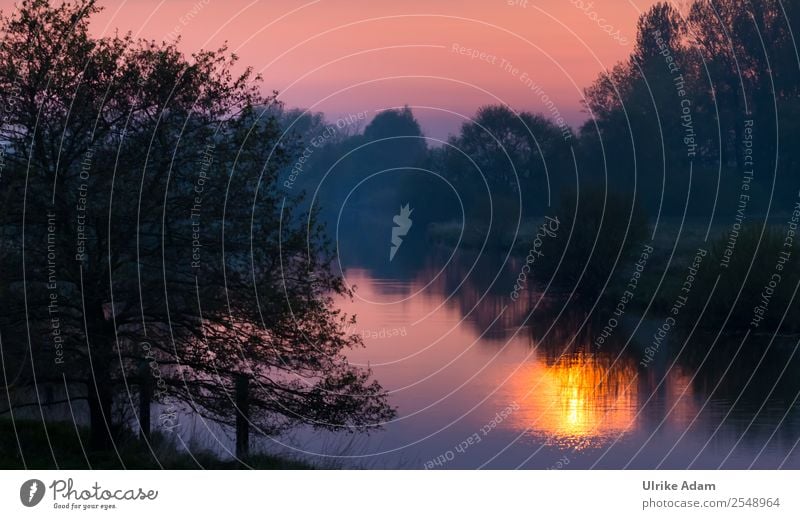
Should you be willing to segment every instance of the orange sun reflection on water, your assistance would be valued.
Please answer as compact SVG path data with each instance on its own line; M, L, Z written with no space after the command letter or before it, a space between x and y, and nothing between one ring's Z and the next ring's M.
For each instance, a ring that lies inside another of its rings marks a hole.
M510 397L519 405L519 409L510 417L510 424L516 429L525 430L553 445L579 450L600 447L634 427L639 400L636 365L631 359L616 359L609 355L580 352L566 354L551 362L535 361L517 371L510 381Z

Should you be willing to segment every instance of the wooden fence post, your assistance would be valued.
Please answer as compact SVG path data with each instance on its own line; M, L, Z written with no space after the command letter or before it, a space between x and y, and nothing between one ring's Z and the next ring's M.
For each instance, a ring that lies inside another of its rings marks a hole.
M249 397L249 379L246 375L238 374L235 379L235 404L237 413L236 420L236 454L237 458L242 459L247 457L249 453L249 405L248 401Z
M149 441L151 433L151 406L153 390L149 362L143 360L140 364L139 403L139 412L140 438L144 441Z

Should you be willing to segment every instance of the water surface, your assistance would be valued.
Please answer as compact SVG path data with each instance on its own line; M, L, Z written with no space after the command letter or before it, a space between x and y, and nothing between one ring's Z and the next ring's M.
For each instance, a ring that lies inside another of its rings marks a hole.
M705 354L715 337L698 334L686 344L682 333L676 332L654 363L645 368L640 365L642 347L660 321L629 314L602 348L592 344L604 323L599 307L593 313L560 295L542 297L543 287L530 287L516 303L509 296L518 261L474 255L431 251L422 264L383 265L376 270L354 265L343 270L347 281L355 290L353 301L342 301L342 309L359 319L352 331L362 334L366 347L349 353L350 362L371 366L375 377L390 393L390 402L398 408L398 417L370 436L302 431L280 441L282 446L320 460L351 467L398 468L749 468L800 468L800 450L796 448L800 423L797 410L798 381L793 340L754 341L734 356L740 338L721 338L703 364L698 361L697 349Z

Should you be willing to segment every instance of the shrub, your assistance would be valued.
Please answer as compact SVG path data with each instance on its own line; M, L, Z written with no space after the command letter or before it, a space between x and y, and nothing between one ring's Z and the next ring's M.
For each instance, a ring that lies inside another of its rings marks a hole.
M743 332L750 328L754 332L776 332L780 326L782 333L797 332L800 324L800 305L791 300L793 292L800 279L800 252L794 243L786 244L787 233L784 229L770 228L763 229L759 224L744 227L735 238L730 235L724 236L714 243L699 270L687 306L693 316L698 316L711 296L700 324L701 328L717 330L724 326L725 331ZM782 326L778 325L788 307L788 312ZM728 250L729 261L724 261Z
M558 233L543 244L539 275L540 280L546 281L552 278L557 285L567 290L575 289L580 298L586 299L598 297L609 279L626 262L630 249L643 241L647 232L647 223L643 212L630 195L608 193L596 188L565 194L556 213L560 223Z

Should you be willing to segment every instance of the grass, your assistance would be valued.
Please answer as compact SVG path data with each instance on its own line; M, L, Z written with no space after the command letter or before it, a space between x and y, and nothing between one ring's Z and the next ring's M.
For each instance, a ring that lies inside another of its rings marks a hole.
M242 461L222 459L210 451L200 450L189 453L179 448L175 442L160 434L154 434L149 445L132 435L126 435L117 442L117 451L84 452L81 445L88 449L88 429L79 427L77 431L73 423L61 422L43 423L30 420L18 420L13 423L5 419L0 421L0 469L123 469L197 469L201 468L226 470L235 469L311 469L315 467L303 462L262 453L252 455Z
M485 245L490 249L505 250L514 242L514 252L524 256L528 251L544 219L543 217L523 219L515 235L516 219L512 221L513 225L496 219L493 225L492 235ZM489 227L488 225L469 225L462 230L462 223L458 221L445 221L428 224L427 235L432 242L446 246L455 247L461 237L460 248L468 250L478 250L483 247ZM508 224L510 229L504 228Z

